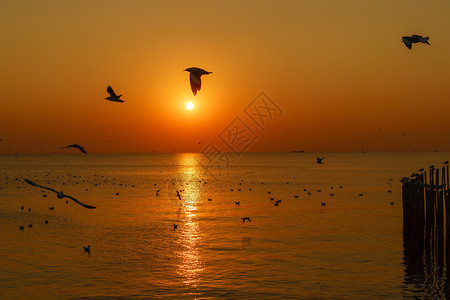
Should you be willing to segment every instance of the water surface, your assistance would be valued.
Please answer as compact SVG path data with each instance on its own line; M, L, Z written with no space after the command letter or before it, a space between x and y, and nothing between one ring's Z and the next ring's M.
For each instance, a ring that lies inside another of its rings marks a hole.
M403 258L401 188L400 179L413 171L449 159L449 153L325 153L324 165L314 164L316 155L309 153L281 153L277 154L246 154L234 158L220 173L204 167L204 158L197 154L101 154L0 155L0 297L19 298L64 299L91 297L157 298L172 299L190 298L269 299L328 298L341 299L370 297L374 298L427 297L444 293L445 275L440 276L435 288L410 278L411 262ZM26 184L24 178L61 191L98 208L93 210L86 209L69 200L57 199L55 194ZM90 255L84 252L82 246L92 246ZM242 223L242 217L250 217L252 222ZM176 190L181 190L181 201L176 195ZM273 205L275 200L281 200L278 206ZM22 232L19 225L26 226Z

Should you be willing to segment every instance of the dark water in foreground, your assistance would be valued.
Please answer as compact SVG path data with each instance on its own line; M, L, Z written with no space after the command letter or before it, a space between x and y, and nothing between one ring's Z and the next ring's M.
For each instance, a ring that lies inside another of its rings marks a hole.
M350 298L445 298L446 274L435 270L419 270L415 261L404 257L402 233L401 177L410 175L412 171L449 159L449 153L379 153L325 154L324 165L314 164L316 155L308 153L246 154L234 159L220 173L207 173L198 154L80 155L0 155L0 298L57 299L104 297L184 299L207 298L249 299ZM61 191L98 208L91 211L64 199L57 199L54 193L24 184L24 177ZM84 252L82 246L92 246L90 255ZM242 223L242 217L250 217L252 222ZM181 190L181 201L177 198L175 190ZM283 200L275 207L274 200Z

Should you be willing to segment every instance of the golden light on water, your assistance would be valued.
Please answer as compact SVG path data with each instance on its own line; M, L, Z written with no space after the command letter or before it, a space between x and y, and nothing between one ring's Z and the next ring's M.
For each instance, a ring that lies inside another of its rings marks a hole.
M186 109L191 110L194 108L194 104L191 102L187 102L186 105Z
M179 204L180 214L180 224L178 229L179 237L178 242L181 246L179 255L178 274L182 276L184 284L195 287L199 284L199 274L204 271L203 261L198 249L202 241L202 234L198 222L198 204L201 194L201 181L196 164L195 156L191 154L185 154L180 157L180 167L178 179L178 185L182 187L181 199Z

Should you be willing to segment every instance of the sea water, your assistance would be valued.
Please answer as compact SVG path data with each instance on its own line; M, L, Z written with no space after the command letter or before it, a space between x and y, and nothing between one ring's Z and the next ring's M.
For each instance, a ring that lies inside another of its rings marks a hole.
M401 186L400 179L423 167L433 164L437 166L449 158L449 153L326 153L323 165L315 163L318 153L252 153L229 156L229 160L219 166L199 154L81 154L0 155L0 298L5 299L65 299L121 297L126 298L200 299L307 299L324 298L343 299L356 298L445 297L447 281L445 274L435 274L433 284L410 275L408 262L403 256ZM24 178L59 191L97 208L87 209L66 198L60 199L51 191L28 185ZM90 254L82 249L90 244ZM252 219L243 223L245 217Z

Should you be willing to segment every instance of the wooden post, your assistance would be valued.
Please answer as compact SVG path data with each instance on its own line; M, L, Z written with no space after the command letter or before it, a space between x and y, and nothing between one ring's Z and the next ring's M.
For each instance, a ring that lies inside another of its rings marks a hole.
M447 172L447 189L449 189L450 187L448 180L448 165L445 166L445 167L447 170L446 174Z
M443 166L442 169L442 183L444 186L444 190L446 190L446 185L445 170L445 166Z

